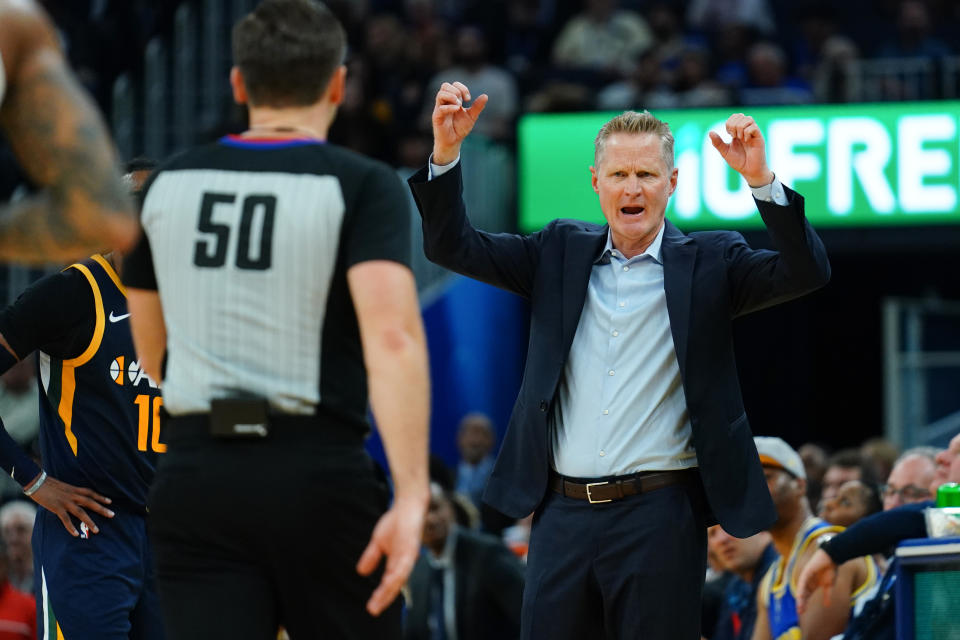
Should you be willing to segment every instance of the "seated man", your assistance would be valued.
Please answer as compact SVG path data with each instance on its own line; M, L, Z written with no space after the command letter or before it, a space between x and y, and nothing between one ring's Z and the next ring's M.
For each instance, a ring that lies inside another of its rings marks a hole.
M715 629L709 636L709 640L751 640L757 615L756 604L757 592L761 581L772 563L779 557L768 532L762 532L744 539L731 536L719 524L708 528L708 545L718 564L724 571L732 573L736 578L727 582L723 591L723 597Z
M37 622L35 601L33 596L22 592L13 587L8 578L8 569L9 565L6 545L0 541L0 640L33 640L37 638Z
M915 447L904 452L896 461L881 491L883 500L883 510L889 510L907 504L931 500L934 496L930 488L936 474L937 466L937 456L943 451L935 447Z
M456 638L460 640L510 639L519 637L521 604L524 578L522 564L499 539L456 526L451 497L438 485L432 482L430 500L423 533L424 548L409 578L410 599L404 634L405 640L432 640L436 638Z
M829 587L829 598L819 599L802 613L796 609L794 588L796 578L810 559L819 544L842 530L812 515L806 495L805 470L799 455L781 438L756 437L755 440L770 492L777 511L777 519L770 531L774 545L781 557L768 571L758 591L757 607L758 615L752 640L827 640L842 631L858 598L875 584L878 572L872 557L852 558L840 568L836 582Z
M837 567L851 558L866 554L885 553L904 540L927 537L924 509L934 505L933 500L905 504L864 519L822 545L813 555L797 581L797 608L802 611L817 606L820 599L814 593L821 588L829 589L837 580ZM863 612L852 621L843 636L849 640L891 640L895 639L893 586L896 574L891 566L887 571L875 596L865 604ZM932 496L941 485L948 482L960 482L960 433L951 439L947 449L936 455L936 470L928 488ZM891 478L898 469L895 465Z

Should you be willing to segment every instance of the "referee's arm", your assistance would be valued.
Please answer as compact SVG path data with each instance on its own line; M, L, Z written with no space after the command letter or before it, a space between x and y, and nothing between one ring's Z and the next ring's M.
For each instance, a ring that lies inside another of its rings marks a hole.
M370 543L358 562L357 571L366 576L378 566L383 555L387 556L386 572L367 604L370 614L378 615L394 600L409 574L419 553L424 517L429 495L427 465L429 400L428 358L413 274L407 266L389 260L371 260L354 264L346 274L358 321L368 379L370 403L384 444L393 480L395 497L393 505L375 527Z

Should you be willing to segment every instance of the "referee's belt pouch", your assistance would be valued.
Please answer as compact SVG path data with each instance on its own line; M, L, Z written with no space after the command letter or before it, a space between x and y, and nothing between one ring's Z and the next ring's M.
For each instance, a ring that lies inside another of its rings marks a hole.
M245 398L212 399L209 422L211 435L218 438L238 439L257 438L264 438L268 436L270 427L268 416L268 404L266 400Z

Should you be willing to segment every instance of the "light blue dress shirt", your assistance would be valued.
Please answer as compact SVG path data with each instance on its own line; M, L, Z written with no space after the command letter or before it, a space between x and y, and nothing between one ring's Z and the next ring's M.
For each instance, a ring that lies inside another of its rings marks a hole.
M580 320L558 389L551 424L553 467L561 475L584 478L621 475L647 470L676 470L697 465L685 396L667 312L661 251L664 225L645 252L628 260L612 244L609 232L605 249L592 268Z
M609 230L605 250L593 266L578 327L559 384L550 423L552 466L560 475L581 478L595 478L658 470L676 470L697 466L689 418L666 305L661 247L665 225L645 252L628 260L613 246ZM784 206L788 202L782 184L776 177L771 184L752 189L754 198ZM458 159L447 165L430 164L429 175L431 180L457 165Z

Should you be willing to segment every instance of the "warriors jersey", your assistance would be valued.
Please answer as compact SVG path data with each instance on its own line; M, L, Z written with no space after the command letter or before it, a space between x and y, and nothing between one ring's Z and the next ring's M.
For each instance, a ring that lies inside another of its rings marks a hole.
M795 570L796 561L801 557L811 544L816 544L821 536L834 534L844 531L843 527L832 525L816 517L810 517L804 523L797 535L788 558L781 558L770 567L760 587L763 599L767 606L771 634L774 640L803 640L796 607L795 596L799 574ZM867 556L863 558L867 566L867 576L864 582L855 589L850 597L850 604L853 608L860 598L869 593L878 580L878 569L872 557Z
M159 434L159 416L162 400L158 386L141 370L135 356L129 324L125 292L115 271L104 257L96 255L67 269L81 273L93 293L93 307L87 312L94 316L92 336L83 352L69 360L38 350L41 387L40 416L41 420L40 441L44 469L53 477L73 485L91 488L113 500L115 504L143 514L149 485L153 477L157 454L166 451Z
M322 413L366 432L366 377L356 317L345 276L350 267L363 261L386 260L409 264L410 222L407 196L397 175L387 166L331 144L312 139L272 140L227 137L216 143L189 151L162 166L147 184L142 211L143 239L125 262L124 281L131 287L159 290L167 336L167 364L163 379L165 406L171 415L209 412L211 399L242 396L267 399L274 411L292 414Z

